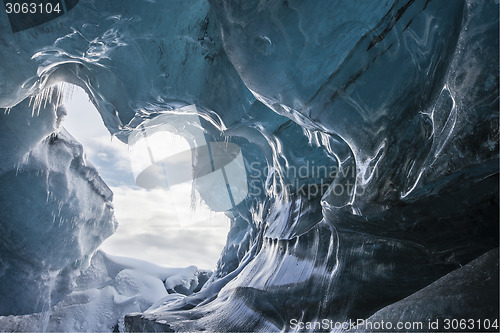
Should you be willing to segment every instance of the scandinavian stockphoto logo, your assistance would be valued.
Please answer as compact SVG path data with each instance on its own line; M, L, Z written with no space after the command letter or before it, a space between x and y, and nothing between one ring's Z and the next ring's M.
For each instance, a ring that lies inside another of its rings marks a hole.
M130 133L128 139L130 150L131 162L136 184L140 187L146 189L167 189L180 184L191 184L212 211L219 212L230 210L246 198L248 191L246 172L240 146L230 142L212 142L207 139L195 105L191 105L179 109L172 113L160 115L144 122Z

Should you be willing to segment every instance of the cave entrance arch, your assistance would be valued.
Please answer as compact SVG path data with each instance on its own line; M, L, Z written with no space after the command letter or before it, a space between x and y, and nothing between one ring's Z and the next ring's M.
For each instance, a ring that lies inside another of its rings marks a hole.
M193 190L191 183L187 182L159 188L145 188L137 185L136 180L138 174L134 172L134 164L142 159L132 157L138 150L111 136L105 126L98 112L83 89L77 86L68 85L65 89L69 90L64 106L67 112L62 126L83 145L86 156L97 168L101 176L114 193L115 214L119 224L117 231L102 244L100 249L111 254L141 259L172 267L195 265L201 268L214 269L225 244L230 222L228 217L222 212L213 211ZM165 154L175 155L191 148L186 140L179 136L165 132L157 132L149 138L149 146Z

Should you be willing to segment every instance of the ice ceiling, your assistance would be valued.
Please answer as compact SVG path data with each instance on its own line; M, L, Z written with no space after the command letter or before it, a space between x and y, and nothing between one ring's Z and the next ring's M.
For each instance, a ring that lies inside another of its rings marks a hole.
M80 0L72 10L49 22L14 34L6 14L0 19L0 107L6 109L0 115L0 264L0 315L28 315L0 319L23 328L23 318L53 305L56 312L75 300L74 282L100 243L115 231L111 191L84 159L82 148L61 126L65 111L59 104L61 91L55 84L64 82L79 85L88 93L110 132L126 143L131 134L154 123L156 119L170 119L192 147L200 145L199 129L205 141L227 146L220 158L237 150L231 161L241 152L247 183L218 189L207 183L195 183L202 198L223 208L231 219L231 229L215 274L197 291L193 272L154 274L172 288L183 285L183 292L151 306L134 307L117 328L133 331L273 331L288 330L291 319L310 321L326 318L337 321L364 318L423 320L432 315L471 318L493 318L498 315L498 135L498 3L491 1L297 1L293 0L251 1L104 1ZM111 273L120 264L98 253L79 284L91 289L108 274L118 281L133 279L134 274ZM222 192L246 188L248 193L242 200L218 201ZM445 292L443 285L456 285L452 295ZM180 276L191 276L184 285L176 282ZM187 110L196 105L196 122ZM122 304L116 296L109 309ZM145 295L140 304L152 301Z

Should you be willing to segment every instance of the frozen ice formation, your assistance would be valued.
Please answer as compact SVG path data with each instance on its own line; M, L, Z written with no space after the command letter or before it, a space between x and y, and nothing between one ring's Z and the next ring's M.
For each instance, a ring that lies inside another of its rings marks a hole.
M111 330L146 331L289 331L291 319L309 322L325 319L341 322L359 319L411 319L408 308L433 316L466 316L493 321L498 313L498 297L480 300L471 293L498 294L498 286L487 282L499 273L492 261L498 246L498 87L498 2L473 0L442 1L414 0L376 1L360 4L351 1L243 0L137 1L80 0L70 11L52 21L14 33L7 19L0 19L0 108L1 196L0 235L0 327L31 331L33 323L43 317L49 330ZM237 188L218 190L195 179L193 186L214 210L223 209L232 220L227 242L213 276L191 267L158 277L152 268L122 268L114 273L91 265L111 259L98 252L86 271L86 264L100 242L114 231L111 192L83 157L81 148L61 126L65 110L58 105L68 83L85 89L110 132L123 141L161 119L176 119L164 125L196 148L200 141L237 146L246 170L242 192L248 195L232 205L220 204L221 195ZM450 296L445 285L476 286ZM474 311L447 304L466 302ZM474 275L469 267L482 270Z
M353 332L371 332L370 323L385 321L410 323L408 327L401 331L412 331L411 323L422 323L429 324L429 318L433 318L432 323L445 324L445 320L451 320L450 327L464 327L464 322L470 326L471 320L475 320L475 330L492 330L493 321L487 321L486 318L495 318L498 314L498 307L494 305L498 299L497 295L490 291L497 289L498 281L498 249L494 249L476 259L464 266L446 275L424 288L402 300L383 308L365 320L364 324L360 323ZM470 318L461 323L458 319L458 325L452 320L458 318ZM471 307L470 304L482 304L482 307ZM456 318L450 318L449 313L455 314Z
M99 251L92 257L90 265L75 281L75 287L62 301L42 312L20 316L10 316L0 317L0 331L42 331L69 332L97 332L119 330L124 331L124 316L129 313L146 311L150 307L166 304L175 300L181 299L186 296L181 293L168 292L165 288L164 283L173 289L182 289L186 283L190 285L191 291L200 289L211 272L198 270L193 266L184 269L180 268L168 268L135 259L112 256Z
M73 276L80 266L115 229L111 191L99 176L97 170L85 160L82 146L59 126L65 113L63 108L51 103L34 112L29 100L25 100L9 110L0 114L0 157L0 180L1 223L0 243L1 263L0 314L25 314L46 309L53 303L60 301L70 290ZM48 88L40 93L47 94L49 100L58 98L57 89Z

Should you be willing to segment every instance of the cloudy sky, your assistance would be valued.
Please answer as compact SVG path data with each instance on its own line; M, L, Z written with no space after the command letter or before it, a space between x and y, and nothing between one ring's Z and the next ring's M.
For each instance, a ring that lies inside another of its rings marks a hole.
M135 185L134 176L131 169L130 152L128 145L111 136L107 131L98 113L82 89L75 87L71 98L65 103L68 113L63 125L70 134L83 144L87 159L95 166L114 194L115 215L119 223L118 231L102 244L101 249L111 254L142 259L172 267L182 267L193 265L203 268L214 268L224 246L229 226L229 219L222 213L211 212L207 205L198 199L193 202L190 182L173 186L168 190L162 189L146 190Z

